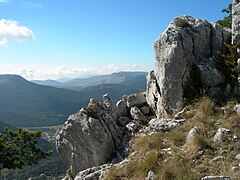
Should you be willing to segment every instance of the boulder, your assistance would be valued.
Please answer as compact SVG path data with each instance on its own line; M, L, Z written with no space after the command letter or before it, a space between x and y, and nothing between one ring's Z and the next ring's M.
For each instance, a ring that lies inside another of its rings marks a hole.
M88 168L101 165L105 163L111 159L116 153L117 149L120 145L125 133L123 128L117 125L118 120L120 116L121 112L118 111L116 107L112 106L111 105L110 97L104 96L105 105L93 99L91 99L89 104L87 108L82 109L76 113L70 116L57 136L56 146L59 153L66 162L71 169L74 177L76 176L78 172Z
M239 154L235 156L235 159L239 161L240 161L240 154Z
M150 107L148 106L144 106L140 108L141 112L145 115L149 114L150 112Z
M148 175L145 180L156 180L156 176L154 172L153 171L149 171L148 174Z
M147 103L146 98L146 93L144 92L140 93L138 93L132 94L127 97L127 107L132 108L130 107L137 106L135 107L140 107L146 104Z
M103 164L105 165L95 167L89 168L78 173L74 179L75 180L95 180L102 179L99 177L104 176L106 170L110 168L111 166L108 164Z
M196 126L192 128L189 132L187 136L187 140L185 141L189 142L193 140L194 138L198 133L198 126L197 128Z
M216 142L217 141L221 142L224 141L226 134L230 133L230 130L225 128L220 128L216 131L218 132L214 135L213 140L214 141Z
M127 116L129 113L129 111L127 105L127 100L126 102L123 98L123 100L119 100L116 104L116 106L119 112L121 112L122 117L123 116Z
M179 120L171 119L161 119L155 118L151 120L150 120L148 128L150 128L150 130L161 131L168 131L174 128L184 122L186 121L183 119Z
M216 65L222 56L223 52L223 42L230 42L231 35L229 31L222 29L220 25L214 23L212 24L206 21L207 20L196 19L189 16L181 16L174 19L163 33L159 37L154 44L155 60L155 64L154 71L149 72L147 75L147 101L152 110L153 110L159 119L167 114L173 114L184 107L184 98L192 98L201 93L202 87L215 87L225 83L225 78Z
M137 132L140 127L140 125L136 122L131 122L127 124L126 127L129 131L134 133Z
M240 104L238 104L234 107L234 111L239 114L240 112Z
M132 118L137 121L141 119L141 118L145 118L145 117L138 107L131 107L130 112Z

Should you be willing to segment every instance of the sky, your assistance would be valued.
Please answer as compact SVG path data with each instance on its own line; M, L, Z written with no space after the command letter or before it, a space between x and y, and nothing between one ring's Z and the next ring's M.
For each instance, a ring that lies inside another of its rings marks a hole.
M199 1L193 0L109 0L0 0L0 74L18 74L29 80L38 79L51 79L83 77L100 74L106 74L121 71L148 71L154 69L154 61L153 44L156 39L167 27L174 17L182 15L190 15L196 18L206 19L210 22L214 22L224 17L224 14L220 11L233 1L231 0L203 0Z

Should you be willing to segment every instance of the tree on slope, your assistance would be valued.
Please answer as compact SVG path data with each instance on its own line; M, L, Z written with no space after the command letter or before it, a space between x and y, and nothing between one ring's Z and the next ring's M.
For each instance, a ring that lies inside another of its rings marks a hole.
M222 12L227 14L227 16L225 16L222 20L218 20L217 23L221 25L223 27L227 27L231 29L232 25L232 4L229 4L227 8L222 9Z
M1 134L0 135L0 170L4 168L10 169L21 168L25 165L29 165L36 164L40 159L44 158L48 158L52 153L51 151L45 152L37 146L38 141L36 140L41 137L41 131L39 131L31 132L23 129L19 129L15 131L10 129L5 129L3 133Z

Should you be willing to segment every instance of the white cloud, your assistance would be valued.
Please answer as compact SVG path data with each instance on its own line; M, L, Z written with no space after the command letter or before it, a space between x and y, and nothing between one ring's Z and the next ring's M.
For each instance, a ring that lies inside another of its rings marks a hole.
M134 64L129 64L121 65L117 66L113 64L110 64L104 67L87 68L81 67L61 66L39 65L8 65L0 64L0 74L16 74L20 75L29 80L37 79L39 80L50 79L71 78L83 77L100 74L109 74L114 72L125 71L137 71L142 70L140 65Z
M22 26L16 21L1 19L0 22L0 45L6 45L11 42L19 42L23 40L30 39L28 40L33 40L34 38L33 31L24 26Z

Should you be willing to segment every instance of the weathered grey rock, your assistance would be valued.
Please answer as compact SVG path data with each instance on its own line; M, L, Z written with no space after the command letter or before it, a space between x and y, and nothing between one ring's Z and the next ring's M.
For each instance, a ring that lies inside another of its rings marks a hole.
M240 112L240 104L238 104L234 107L234 111L239 114Z
M187 136L187 140L185 141L189 142L193 140L194 138L198 133L198 126L197 128L196 126L192 128L189 132Z
M225 76L217 69L215 63L214 65L214 60L211 58L205 60L201 60L200 64L198 66L201 72L201 82L207 86L212 87L214 87L225 82Z
M166 154L164 155L168 154L166 155L172 155L173 153L172 149L169 147L170 148L163 149L161 150L161 154Z
M202 180L231 180L231 177L227 176L206 176L202 178L200 179Z
M129 112L127 105L127 101L123 100L119 100L116 104L117 110L122 113L121 114L122 116L126 116L130 113Z
M220 128L216 131L218 132L214 135L213 140L213 141L217 142L216 141L222 142L224 139L226 134L230 133L230 130L225 128Z
M134 122L130 122L130 123L126 125L126 128L131 132L137 132L139 128L140 127L138 123Z
M150 107L148 106L144 106L140 108L141 112L145 115L149 114L150 112Z
M233 0L232 7L232 44L235 44L240 43L240 1L238 0ZM237 62L238 62L238 81L240 84L240 57ZM237 49L238 54L240 54L240 48ZM237 95L240 96L240 94Z
M59 153L67 163L70 168L71 168L74 178L78 172L85 169L92 167L101 165L105 163L111 159L116 152L118 147L121 143L124 134L123 129L118 126L117 124L119 117L120 112L116 112L114 108L110 108L106 107L106 104L102 104L99 102L92 99L91 100L87 108L84 108L75 114L70 116L57 136L56 146Z
M158 114L158 107L157 102L158 104L158 99L160 99L161 98L159 85L158 85L155 74L154 75L154 71L149 71L151 72L148 72L146 76L147 82L147 88L146 99L148 104L151 108L154 113L157 114Z
M184 122L185 122L185 119L178 120L172 119L161 119L155 118L151 120L148 124L149 124L148 128L152 129L150 130L161 131L168 131L174 128Z
M216 161L220 161L224 160L224 157L222 156L218 156L214 158L210 161L211 163Z
M239 154L237 155L236 155L235 159L240 161L240 154Z
M111 167L109 164L104 164L106 165L100 166L89 168L85 170L78 173L74 179L75 180L97 180L101 178L99 177L103 174L104 174L105 171Z
M124 116L122 118L121 116L118 120L119 123L123 126L125 126L131 121L128 117Z
M194 90L198 91L199 88L203 85L210 87L218 86L225 82L225 78L216 65L222 56L223 50L223 42L230 41L230 32L223 29L217 24L210 24L209 22L199 19L195 19L189 16L182 16L174 19L165 31L161 35L154 44L155 60L155 65L154 72L147 73L147 101L152 110L154 111L158 118L168 114L173 114L184 107L184 97L190 92Z
M235 97L240 97L240 87L239 86L235 86L233 92L233 93Z
M146 180L156 180L156 176L154 172L153 171L149 171L148 173L148 177L147 175Z
M137 106L135 107L140 107L146 104L147 103L146 98L146 93L144 92L140 93L136 93L128 96L127 101L127 107L132 108L130 107Z
M108 94L104 94L106 95L103 95L103 102L109 109L112 105L113 106L112 100L111 99Z
M131 107L130 112L131 116L134 120L138 120L142 118L146 118L145 117L138 107L134 106L136 107Z
M221 90L219 87L210 87L208 92L208 96L212 98L213 99L215 99L215 102L221 102L223 100L224 96L224 92L222 91Z
M232 89L230 84L227 84L226 89L225 87L224 95L225 97L229 97L231 94L231 89Z
M238 0L233 0L232 7L232 44L236 44L236 43L240 42L240 1Z

